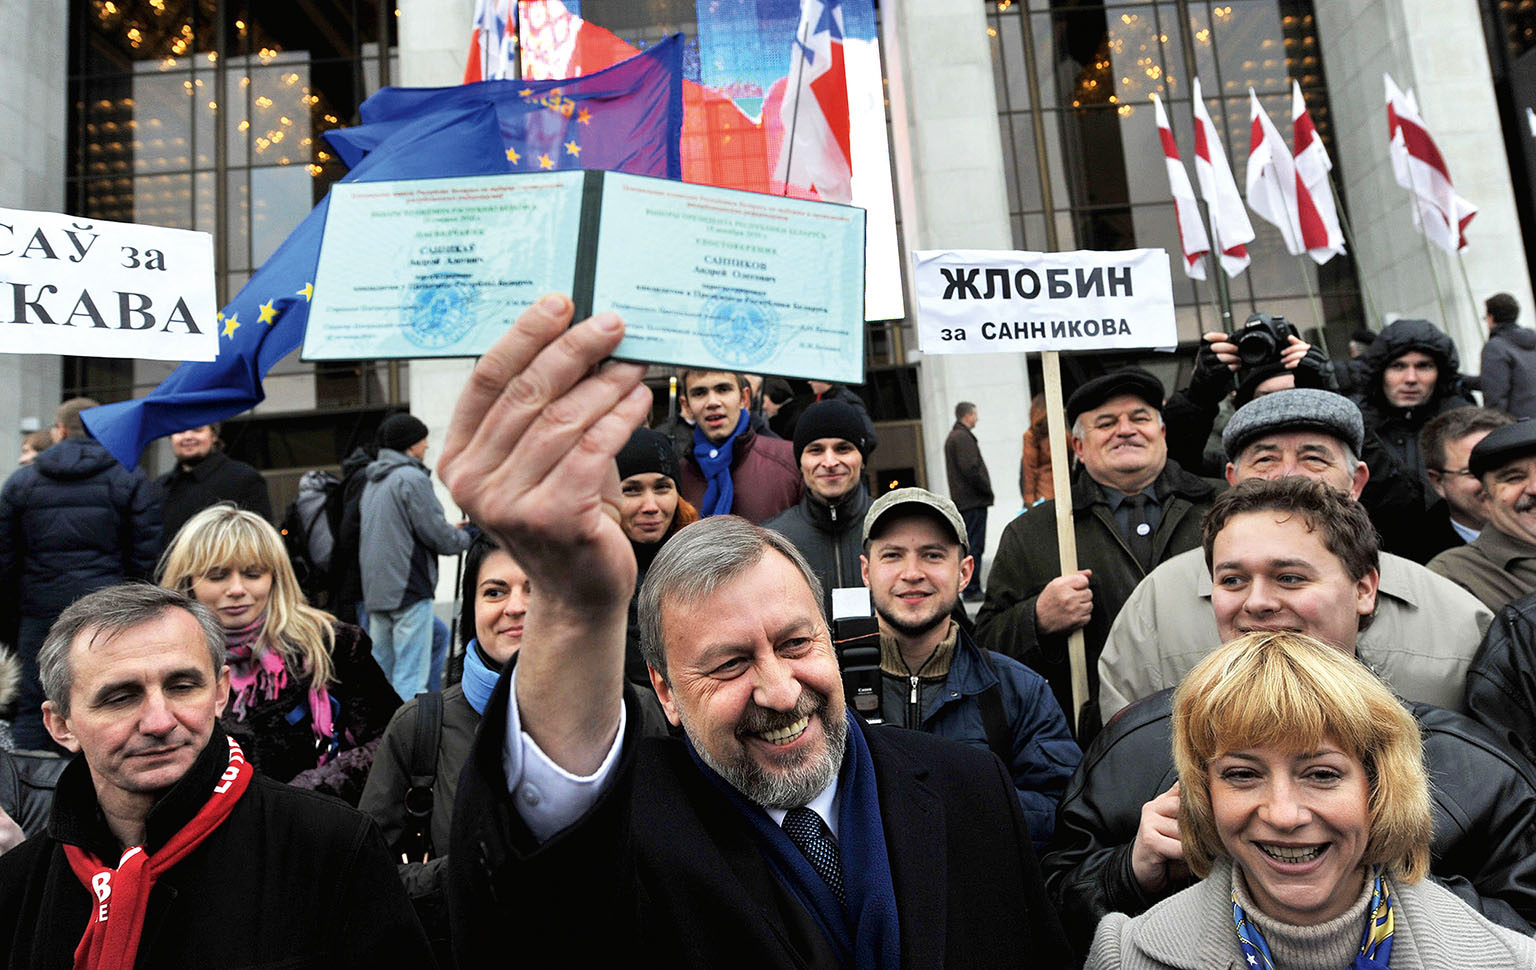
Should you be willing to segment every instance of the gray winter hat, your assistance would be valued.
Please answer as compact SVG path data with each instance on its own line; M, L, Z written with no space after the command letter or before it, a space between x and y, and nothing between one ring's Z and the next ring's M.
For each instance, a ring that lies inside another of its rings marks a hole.
M866 514L863 527L862 542L867 543L879 520L893 509L904 506L918 506L936 515L948 524L960 546L965 550L969 545L967 531L958 509L950 499L918 487L906 487L886 493L873 503Z
M1237 410L1222 432L1222 441L1227 457L1234 461L1246 446L1257 438L1271 433L1304 430L1321 431L1344 442L1358 459L1363 448L1364 432L1362 414L1354 402L1334 392L1317 389L1298 388L1279 391L1259 397Z

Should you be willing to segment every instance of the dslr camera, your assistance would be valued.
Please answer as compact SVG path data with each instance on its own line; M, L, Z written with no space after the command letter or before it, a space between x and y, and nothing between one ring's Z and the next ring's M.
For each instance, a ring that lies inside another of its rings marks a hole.
M1242 327L1229 340L1236 345L1239 358L1244 367L1249 368L1279 361L1282 353L1289 344L1288 337L1300 336L1299 331L1282 316L1260 312L1249 316Z

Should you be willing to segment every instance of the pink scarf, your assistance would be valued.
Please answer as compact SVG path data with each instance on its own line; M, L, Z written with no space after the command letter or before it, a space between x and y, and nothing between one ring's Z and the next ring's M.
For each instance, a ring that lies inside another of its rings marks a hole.
M264 613L249 625L239 629L226 631L227 659L231 672L232 714L236 721L245 719L253 702L259 697L265 700L275 699L288 682L288 674L284 658L275 650L260 650L266 615ZM312 732L323 745L319 765L329 760L331 744L335 731L332 715L330 695L324 686L312 684L308 696Z

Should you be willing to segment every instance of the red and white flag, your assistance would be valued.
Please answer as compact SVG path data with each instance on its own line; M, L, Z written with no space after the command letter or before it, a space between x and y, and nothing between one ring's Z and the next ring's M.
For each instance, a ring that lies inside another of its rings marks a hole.
M1292 111L1294 164L1296 169L1298 214L1302 241L1309 254L1320 265L1344 251L1344 238L1329 180L1331 161L1313 123L1298 83L1293 80L1293 100Z
M1160 97L1155 92L1151 96L1174 204L1186 275L1191 279L1206 280L1206 271L1203 259L1210 251L1210 244L1190 181L1182 160Z
M515 11L517 0L478 0L472 26L471 42L464 77L464 84L485 80L512 78L518 76L515 69L517 56Z
M1209 207L1212 240L1220 256L1221 265L1229 277L1234 277L1247 268L1251 261L1245 246L1256 237L1235 182L1223 143L1204 103L1198 78L1194 80L1193 97L1195 128L1195 166L1201 194Z
M1250 147L1246 175L1247 202L1256 214L1280 231L1288 252L1297 256L1305 251L1298 215L1297 194L1298 179L1292 155L1259 101L1254 90L1250 87Z
M852 161L848 88L844 56L843 14L840 0L801 0L801 13L789 69L789 88L785 91L780 113L785 134L775 166L775 179L779 184L814 189L821 200L846 203L852 199Z
M1465 228L1478 211L1476 207L1456 193L1445 161L1422 119L1413 92L1401 90L1389 75L1384 74L1391 156L1396 182L1415 195L1414 224L1433 242L1453 255L1466 247Z

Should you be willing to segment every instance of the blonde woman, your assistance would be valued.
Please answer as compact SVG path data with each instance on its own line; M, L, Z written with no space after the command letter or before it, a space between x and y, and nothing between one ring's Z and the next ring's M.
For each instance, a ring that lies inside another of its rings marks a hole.
M222 719L225 731L239 739L256 767L269 776L298 786L328 791L356 805L381 733L400 702L371 655L371 644L365 632L307 604L277 531L261 516L221 503L195 514L177 533L160 562L160 584L188 594L214 611L226 634L232 693Z
M1427 876L1430 861L1431 805L1417 722L1382 683L1354 658L1302 634L1245 634L1210 655L1189 673L1175 693L1173 749L1179 776L1179 827L1186 864L1203 880L1135 918L1112 913L1099 924L1087 968L1219 968L1402 970L1445 967L1536 967L1536 941L1490 923Z

